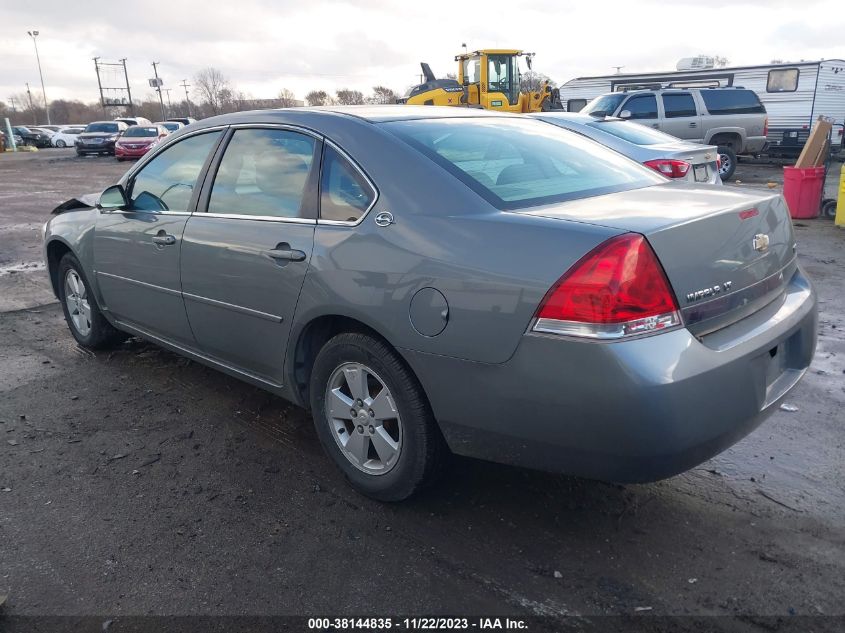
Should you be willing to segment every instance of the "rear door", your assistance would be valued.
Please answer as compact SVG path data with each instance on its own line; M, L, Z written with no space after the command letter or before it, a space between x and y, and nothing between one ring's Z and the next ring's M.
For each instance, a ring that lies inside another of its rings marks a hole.
M698 142L702 141L700 118L695 101L691 93L687 92L667 92L660 94L663 108L663 117L660 123L660 129L664 132L678 138Z
M244 373L275 385L282 385L284 356L291 323L312 252L317 212L317 189L321 140L306 131L280 126L239 127L232 131L216 167L206 180L197 213L188 220L183 239L181 276L187 316L201 352Z
M98 214L94 236L94 256L97 281L106 308L119 320L156 336L179 344L192 346L193 338L186 317L181 293L179 263L184 226L197 200L197 184L223 133L217 129L186 137L156 155L131 177L127 184L129 204L125 209L105 211Z

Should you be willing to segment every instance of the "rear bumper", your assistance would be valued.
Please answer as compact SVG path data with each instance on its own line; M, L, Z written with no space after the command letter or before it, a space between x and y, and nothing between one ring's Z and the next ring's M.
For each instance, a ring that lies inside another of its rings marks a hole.
M502 365L488 365L406 352L428 395L449 446L456 453L502 462L596 479L627 482L653 481L683 472L731 446L767 418L808 368L815 349L817 325L816 295L811 283L798 271L784 296L753 315L700 340L684 329L618 343L587 342L536 334L526 334L513 357Z
M767 145L767 138L763 136L746 137L745 147L741 153L746 154L757 154L763 152Z

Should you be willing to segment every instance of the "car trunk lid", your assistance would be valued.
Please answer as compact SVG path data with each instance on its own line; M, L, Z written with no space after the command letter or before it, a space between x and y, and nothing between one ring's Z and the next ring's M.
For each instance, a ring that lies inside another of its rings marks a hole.
M668 184L530 209L521 212L542 216L590 223L643 234L652 246L671 283L686 326L698 336L719 329L755 312L781 295L796 266L792 225L785 202L780 195L719 187L666 183Z

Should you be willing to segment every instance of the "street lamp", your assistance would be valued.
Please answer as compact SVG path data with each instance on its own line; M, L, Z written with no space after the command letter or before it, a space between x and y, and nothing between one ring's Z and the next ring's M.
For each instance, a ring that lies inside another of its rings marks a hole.
M39 33L36 29L31 31L27 31L28 35L32 38L35 48L36 56L39 72L42 88L42 92L44 100L47 119L47 125L51 124L48 101L47 103L46 91L43 77L43 73L41 68L40 59L37 47L37 43L36 39Z

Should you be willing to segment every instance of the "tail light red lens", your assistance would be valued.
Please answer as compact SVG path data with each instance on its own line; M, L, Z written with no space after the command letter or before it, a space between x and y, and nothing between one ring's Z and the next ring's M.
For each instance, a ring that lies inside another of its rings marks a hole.
M669 178L684 178L692 165L684 161L671 159L657 159L644 162L644 165L649 167Z
M653 250L642 235L630 233L609 239L592 250L563 275L545 296L536 314L535 331L592 338L611 339L654 332L681 325L681 321L677 303L668 280Z

